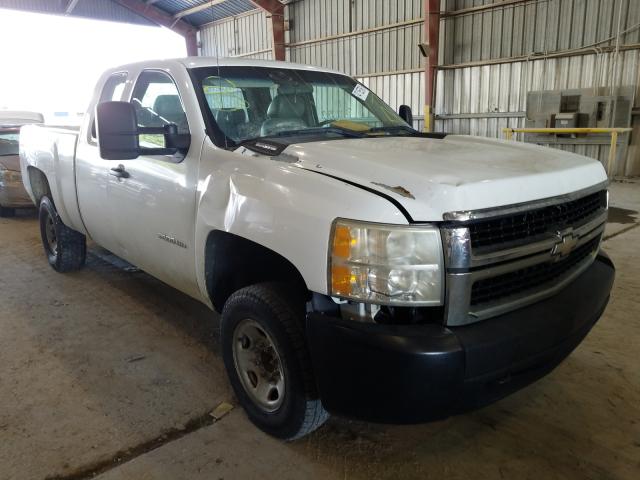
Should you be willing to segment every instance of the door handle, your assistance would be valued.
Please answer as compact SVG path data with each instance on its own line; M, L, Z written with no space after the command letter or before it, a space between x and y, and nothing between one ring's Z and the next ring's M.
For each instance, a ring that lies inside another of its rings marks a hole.
M118 165L118 167L115 167L110 169L111 171L110 175L114 176L118 178L129 178L130 174L126 171L123 165Z

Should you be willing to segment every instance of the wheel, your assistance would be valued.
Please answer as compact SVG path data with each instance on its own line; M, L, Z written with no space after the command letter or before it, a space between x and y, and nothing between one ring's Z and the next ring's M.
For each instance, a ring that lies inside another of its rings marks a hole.
M57 271L63 273L77 270L83 267L86 259L86 239L84 235L66 226L59 217L51 200L46 196L41 199L39 210L39 219L41 235L44 248L46 254L50 265Z
M4 207L0 206L0 217L14 217L15 215L15 210L14 208Z
M268 283L246 287L231 295L224 306L221 325L221 339L223 358L230 381L237 397L252 422L263 431L280 439L293 440L312 432L324 423L329 417L317 395L311 364L304 337L301 320L304 316L304 300L297 300L297 296L285 285Z

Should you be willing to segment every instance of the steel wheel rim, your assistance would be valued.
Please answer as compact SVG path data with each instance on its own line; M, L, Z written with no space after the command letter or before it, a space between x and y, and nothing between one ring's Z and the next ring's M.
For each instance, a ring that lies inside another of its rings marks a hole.
M233 336L233 356L235 369L245 391L256 405L265 412L270 413L275 411L283 404L285 392L285 377L280 356L272 339L262 326L253 319L244 319L236 326Z
M52 216L48 214L45 221L45 234L47 245L49 250L53 255L57 255L57 239L54 222Z

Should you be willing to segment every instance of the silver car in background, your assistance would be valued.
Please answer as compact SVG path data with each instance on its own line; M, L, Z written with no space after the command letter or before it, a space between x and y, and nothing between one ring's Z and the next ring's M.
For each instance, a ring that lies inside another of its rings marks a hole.
M32 202L24 188L20 169L19 150L19 143L20 127L27 124L40 123L44 122L42 114L33 112L19 111L0 111L0 217L14 216L16 208L34 207Z

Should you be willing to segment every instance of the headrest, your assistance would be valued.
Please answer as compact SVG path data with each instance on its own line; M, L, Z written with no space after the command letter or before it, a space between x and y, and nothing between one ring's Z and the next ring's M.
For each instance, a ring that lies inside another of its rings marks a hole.
M218 123L233 124L246 123L246 115L244 110L240 109L235 110L219 110L216 114L215 118Z
M278 94L273 99L267 111L267 116L270 118L300 118L305 114L306 102L304 96L293 94Z
M286 84L282 84L278 86L277 90L277 94L282 94L286 95L291 94L313 94L313 86L309 84L296 84L288 83Z
M165 94L157 96L154 104L153 109L157 114L170 120L175 118L177 116L184 116L184 112L181 105L180 100L178 95Z

